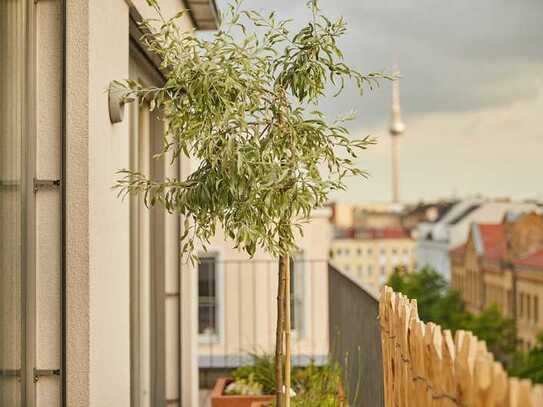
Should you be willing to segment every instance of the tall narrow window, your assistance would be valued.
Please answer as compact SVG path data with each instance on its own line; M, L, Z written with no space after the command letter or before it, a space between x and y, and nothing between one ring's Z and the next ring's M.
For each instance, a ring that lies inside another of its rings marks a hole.
M164 390L165 372L164 364L165 324L164 301L165 258L164 253L164 215L161 208L150 209L146 207L141 196L132 195L130 199L130 257L131 299L130 303L131 321L131 406L136 407L148 407L161 404L165 398ZM146 104L132 103L130 107L130 168L157 180L163 178L164 174L161 161L152 159L160 150L163 134L163 126L156 111L152 111ZM130 46L130 77L148 86L157 86L161 84L161 79L156 71L140 53L135 46Z
M24 180L25 149L26 145L24 124L25 88L25 57L26 1L20 0L0 1L0 227L0 389L0 405L16 407L29 404L24 402L25 371L24 338L25 315L23 306L24 292L25 226L26 184Z
M219 333L218 316L218 285L217 264L216 257L212 256L203 256L199 258L198 271L198 331L201 337L207 339L216 339Z
M533 299L534 301L534 322L537 323L538 323L539 319L539 306L538 295L535 295Z
M304 332L304 327L305 321L304 317L305 291L304 287L305 273L305 264L302 256L298 255L290 258L290 278L291 316L291 328L298 336L302 336Z

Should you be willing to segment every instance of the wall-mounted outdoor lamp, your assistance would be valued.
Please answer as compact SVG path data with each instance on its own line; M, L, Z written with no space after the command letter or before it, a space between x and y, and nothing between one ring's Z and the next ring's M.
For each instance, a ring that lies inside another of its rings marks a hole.
M134 101L134 99L128 97L126 88L125 88L120 84L114 81L109 84L108 92L109 114L111 123L115 124L123 121L124 117L125 104Z

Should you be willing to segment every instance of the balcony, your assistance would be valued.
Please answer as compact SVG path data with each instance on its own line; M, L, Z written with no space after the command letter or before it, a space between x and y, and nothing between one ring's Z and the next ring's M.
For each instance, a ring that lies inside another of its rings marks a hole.
M328 264L327 260L310 260L296 257L291 266L292 324L293 328L292 357L293 366L305 366L312 362L318 365L325 363L329 357L341 363L345 376L345 387L351 399L351 405L383 406L383 381L378 314L378 300L344 275ZM220 260L212 256L201 259L199 266L199 325L198 362L199 366L201 406L208 406L212 386L219 377L227 376L237 367L251 362L251 353L273 353L275 344L276 300L278 262L271 259L243 260Z
M433 323L424 323L418 317L416 302L394 292L388 287L382 291L380 300L323 260L315 261L299 260L293 264L293 366L303 366L312 360L317 364L324 363L329 357L341 365L350 406L402 406L409 407L432 406L473 406L534 407L543 405L543 385L533 385L530 381L508 377L501 365L487 349L485 343L467 331L458 331L454 334ZM218 377L226 375L234 368L251 362L250 352L272 352L275 324L275 298L277 263L273 260L217 262L214 267L223 275L223 321L216 325L207 317L200 319L201 340L199 346L199 364L201 391L201 406L209 406L210 387ZM207 325L221 328L215 338L202 328ZM201 310L209 307L207 302L199 305Z

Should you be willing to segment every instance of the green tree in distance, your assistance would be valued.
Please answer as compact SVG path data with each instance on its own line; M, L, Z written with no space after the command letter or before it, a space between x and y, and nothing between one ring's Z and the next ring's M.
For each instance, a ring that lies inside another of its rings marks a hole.
M535 382L539 383L543 383L543 333L540 333L537 339L535 346L527 352L518 352L516 356L513 368L509 371L514 375L523 378L530 379Z
M493 352L497 359L504 363L507 367L511 367L517 345L516 328L513 320L503 316L496 305L490 306L477 315L468 312L465 308L465 304L457 290L452 289L441 275L431 268L426 267L418 271L409 273L399 269L393 272L387 284L396 291L404 294L408 297L417 300L419 316L425 322L433 322L440 325L445 329L449 329L454 332L459 329L472 331L479 339L486 341L489 350Z
M161 59L161 67L166 79L163 87L147 88L132 80L116 82L125 90L127 99L135 98L160 111L166 125L161 156L175 159L182 155L194 159L199 166L184 179L170 178L158 181L135 171L123 170L118 184L121 194L142 194L147 206L162 205L168 212L183 215L185 219L182 237L182 253L195 261L195 247L205 247L220 227L238 248L253 256L257 246L280 258L276 344L277 406L289 406L290 370L290 322L289 257L296 249L295 237L313 210L325 204L331 191L345 189L345 176L364 175L355 162L358 153L374 142L371 138L351 139L345 124L352 116L330 121L318 109L318 102L332 89L335 96L341 93L347 80L361 89L378 85L378 79L391 77L382 73L362 74L345 63L337 42L346 32L344 19L331 20L321 13L316 0L308 1L310 21L299 30L291 31L289 20L278 20L274 12L266 16L252 10L241 10L239 0L228 8L221 27L210 39L199 38L194 33L183 31L178 23L184 11L172 19L164 19L157 0L146 0L157 12L158 18L141 22L146 47Z
M460 329L465 325L467 314L465 310L465 305L459 293L455 290L450 289L445 279L439 273L428 267L426 267L416 272L407 272L402 269L396 269L390 278L387 284L397 292L401 292L410 298L417 300L419 316L423 321L431 321L440 325L445 329L449 329L453 331Z
M507 367L511 366L512 359L517 347L517 342L516 327L514 321L510 318L504 317L496 304L493 304L485 309L480 313L476 315L470 314L466 315L466 321L462 329L469 330L473 332L478 338L485 341L489 349L496 357L496 359L502 361Z

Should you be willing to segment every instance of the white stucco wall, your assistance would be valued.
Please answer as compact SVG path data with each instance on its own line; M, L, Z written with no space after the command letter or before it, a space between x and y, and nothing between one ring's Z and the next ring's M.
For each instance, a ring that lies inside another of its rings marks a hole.
M109 405L128 406L130 401L129 324L129 231L127 203L117 199L111 188L115 179L115 171L128 165L128 129L126 123L112 125L109 120L106 90L111 79L128 77L128 5L122 0L106 2L73 1L68 3L67 74L67 195L68 209L67 213L68 313L68 405L73 406L96 406Z
M89 331L89 238L88 159L89 117L88 111L89 97L89 3L83 0L67 2L67 40L66 59L67 63L66 78L67 83L66 112L66 154L66 195L67 199L66 216L66 236L67 240L66 253L66 296L68 312L66 316L67 362L66 380L67 388L67 404L71 406L90 406L89 381L90 342Z
M90 22L89 41L89 131L88 135L89 179L88 198L89 202L89 276L90 398L90 406L100 406L109 405L128 406L130 402L130 381L129 290L130 286L129 271L129 210L128 201L121 201L112 189L116 179L115 171L129 166L129 142L127 121L112 125L109 118L107 89L112 79L128 77L129 49L128 5L123 1L90 2L89 18Z
M35 366L39 369L59 369L61 365L61 244L60 227L61 223L60 188L42 188L33 194L35 209L35 332L28 332L27 341L34 342ZM61 133L62 49L61 21L62 5L57 2L44 2L36 4L34 11L36 16L35 35L36 40L35 67L36 72L35 91L36 126L35 139L35 170L36 178L46 180L61 179ZM59 405L60 397L60 376L44 376L36 383L34 396L39 406L54 407Z
M129 78L129 9L134 6L143 17L156 17L144 0L120 0L102 1L72 0L67 3L67 113L66 133L67 137L66 181L67 195L66 225L67 229L67 393L69 406L130 406L130 268L129 203L118 198L112 187L115 183L117 170L129 167L129 120L112 125L109 118L107 88L112 80ZM181 311L182 324L196 327L196 304L184 300L186 291L194 294L196 286L190 273L182 273L182 304L172 296L166 301L167 336L166 387L167 397L177 398L175 382L178 373L183 379L183 405L195 405L198 380L195 363L197 355L194 329L183 331L182 364L180 373L177 361L175 334L179 328L175 320ZM164 248L168 270L176 270L179 265L175 255L176 239L172 239ZM182 0L162 0L160 4L166 18L183 8ZM166 279L166 290L173 291L179 282L171 276ZM177 222L172 222L165 232L169 236L177 233ZM192 29L190 20L187 15L182 21L183 29Z
M235 365L250 352L260 352L273 353L275 341L277 278L278 262L262 250L258 250L252 260L246 254L234 248L232 242L224 239L223 233L218 233L209 246L208 251L217 255L219 279L219 314L220 336L218 341L199 340L198 351L200 366L207 367L211 366ZM322 361L329 353L328 314L328 256L331 238L330 212L327 208L314 212L311 222L304 226L304 236L299 236L297 243L302 253L304 303L303 308L304 332L299 335L294 335L292 349L294 362L306 363L311 357L315 357L317 362Z

